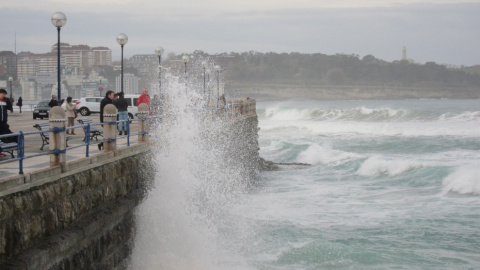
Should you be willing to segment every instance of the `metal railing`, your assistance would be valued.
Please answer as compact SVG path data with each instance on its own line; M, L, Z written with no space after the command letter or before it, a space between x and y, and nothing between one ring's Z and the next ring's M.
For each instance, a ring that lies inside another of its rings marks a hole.
M127 138L127 146L130 146L130 137L137 135L148 135L148 131L139 131L131 134L130 121L145 121L155 117L146 117L148 118L143 118L124 120L115 122L93 123L89 123L67 127L64 129L53 128L48 130L23 132L23 131L8 134L0 135L0 140L4 140L6 138L17 137L17 142L16 157L0 161L0 164L10 163L18 161L19 174L23 174L23 162L27 159L51 154L58 155L62 153L66 153L70 150L81 147L85 147L85 157L89 157L89 149L90 145L115 141L116 139L109 138L93 142L90 141L90 131L92 126L105 125L118 125L122 121L126 123L126 135L117 136L116 138ZM54 134L63 133L70 129L74 129L76 128L85 128L85 135L83 143L73 145L67 147L63 150L57 149L49 150L39 153L25 155L25 135L33 135L48 132L53 132Z
M223 102L223 104L216 104L211 101L208 105L208 110L213 117L213 119L217 118L223 118L225 119L230 118L230 119L246 115L252 115L256 113L256 101L253 99L246 99L244 100L228 100L227 102Z

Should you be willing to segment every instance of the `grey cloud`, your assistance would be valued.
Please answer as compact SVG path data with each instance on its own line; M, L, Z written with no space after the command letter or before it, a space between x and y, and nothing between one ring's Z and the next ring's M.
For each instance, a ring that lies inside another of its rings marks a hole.
M198 49L211 53L236 51L240 52L253 50L265 52L317 52L329 54L342 53L365 55L370 54L388 61L400 59L402 45L407 46L408 56L419 62L434 61L438 63L474 65L479 63L480 53L477 49L480 39L476 28L479 24L480 4L471 4L408 5L386 8L307 9L294 9L279 11L263 11L243 13L225 13L212 15L191 13L175 17L165 16L160 9L157 15L146 18L120 13L93 14L81 12L72 12L66 16L70 19L62 32L62 41L73 43L109 46L113 51L115 59L119 57L119 49L115 39L117 33L124 32L130 37L125 50L126 56L138 53L152 53L155 46L162 45L167 51L188 52ZM56 39L54 27L49 23L50 13L27 12L20 14L7 13L0 20L1 25L15 25L18 33L26 34L43 42L22 45L36 52L49 50L49 48L38 48L42 43L53 44ZM4 27L1 32L0 49L4 50L14 42L5 37L9 32Z

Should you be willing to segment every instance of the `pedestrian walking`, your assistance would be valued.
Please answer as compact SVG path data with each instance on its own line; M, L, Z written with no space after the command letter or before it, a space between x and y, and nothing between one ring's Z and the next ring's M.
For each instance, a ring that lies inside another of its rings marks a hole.
M22 113L22 110L23 100L21 96L18 98L17 105L19 108L20 113Z
M70 95L66 100L66 111L67 123L67 127L75 126L74 125L74 120L76 117L76 111L75 113L76 108L76 104L72 104L72 98ZM76 135L73 129L66 131L66 134ZM70 132L71 130L71 134Z

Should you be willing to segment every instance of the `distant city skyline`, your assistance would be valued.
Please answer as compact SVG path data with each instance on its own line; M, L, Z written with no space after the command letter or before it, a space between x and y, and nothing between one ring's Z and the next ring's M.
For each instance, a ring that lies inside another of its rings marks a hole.
M295 52L305 53L342 54L371 55L387 61L401 60L403 45L408 49L408 58L420 63L432 61L439 64L472 66L480 64L480 38L477 28L480 23L480 1L428 0L405 0L401 2L386 0L375 0L299 1L267 0L263 1L241 0L228 1L208 0L201 2L186 0L165 3L151 0L106 0L99 2L91 0L30 0L14 1L0 0L0 24L0 51L15 51L15 34L18 53L26 50L35 53L46 53L57 40L56 31L50 21L52 14L61 10L67 17L67 22L61 31L61 41L67 43L109 47L112 51L112 61L120 61L120 47L116 42L116 36L121 33L128 34L129 40L124 49L124 56L128 58L137 54L153 54L156 46L165 47L165 56L171 52L178 54L202 50L209 54L228 52L245 52L249 51L286 53Z

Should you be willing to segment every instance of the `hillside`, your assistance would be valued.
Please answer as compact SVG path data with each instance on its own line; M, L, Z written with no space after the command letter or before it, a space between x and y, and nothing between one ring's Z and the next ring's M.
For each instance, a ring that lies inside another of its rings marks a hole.
M357 55L342 55L308 54L292 53L288 54L247 52L240 54L236 53L224 54L217 59L229 59L223 64L226 68L227 93L244 96L251 95L263 99L303 97L301 98L336 99L370 99L425 98L480 98L480 75L479 66L468 68L451 68L431 62L422 65L405 61L387 62L368 55L360 59Z

